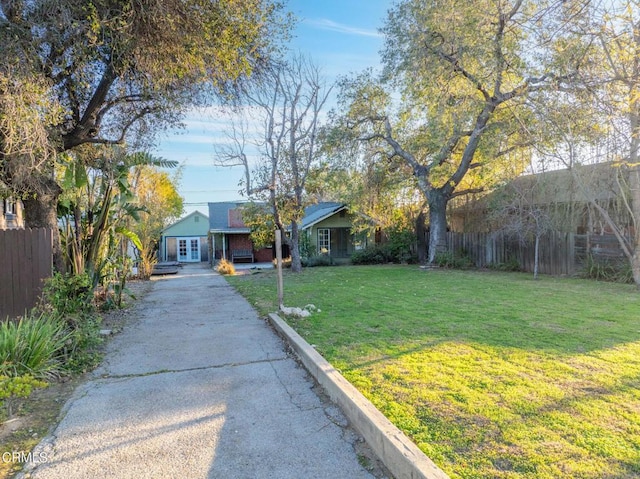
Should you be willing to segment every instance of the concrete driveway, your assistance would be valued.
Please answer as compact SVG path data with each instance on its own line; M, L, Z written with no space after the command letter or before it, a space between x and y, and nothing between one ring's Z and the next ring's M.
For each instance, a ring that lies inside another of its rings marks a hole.
M356 449L361 445L359 437L346 426L346 421L339 409L319 396L307 374L287 352L281 340L243 299L218 275L202 265L185 266L178 275L155 279L151 291L137 303L132 322L110 343L104 364L73 394L59 427L37 447L34 456L44 460L27 471L26 476L40 479L107 478L216 478L249 479L374 478L360 463Z

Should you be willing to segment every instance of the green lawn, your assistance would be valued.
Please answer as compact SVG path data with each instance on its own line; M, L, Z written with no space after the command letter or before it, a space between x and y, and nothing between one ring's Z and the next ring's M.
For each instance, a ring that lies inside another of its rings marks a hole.
M529 274L452 271L422 271L414 266L362 266L309 269L299 275L285 275L285 305L301 307L311 302L321 310L309 318L289 320L290 324L430 457L453 478L640 478L640 295L634 286L545 277L535 282ZM276 310L276 276L271 271L258 274L230 277L229 281L263 314Z

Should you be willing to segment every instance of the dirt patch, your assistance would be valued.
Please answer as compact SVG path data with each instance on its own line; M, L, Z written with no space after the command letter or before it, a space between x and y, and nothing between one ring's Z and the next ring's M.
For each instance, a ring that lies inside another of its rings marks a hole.
M58 421L61 410L76 388L84 379L84 375L68 380L51 383L46 388L35 390L28 399L23 399L16 402L17 414L9 421L0 425L0 478L10 478L22 469L24 460L36 444L54 428Z
M53 430L60 420L62 409L73 393L77 386L84 382L87 374L70 378L66 378L50 383L46 388L35 390L29 398L16 400L14 417L8 421L0 424L0 479L6 479L14 477L23 468L24 460L29 458L28 454L39 442ZM135 298L125 297L126 304L124 309L101 312L101 329L111 331L111 335L119 333L131 317L134 311L133 307L138 299L145 295L154 285L148 281L132 281L127 286ZM101 347L106 347L107 339Z
M131 281L127 283L127 288L130 294L125 294L124 299L124 308L117 310L112 310L100 313L102 318L100 330L109 330L114 334L120 332L131 315L136 301L148 293L153 286L153 281Z

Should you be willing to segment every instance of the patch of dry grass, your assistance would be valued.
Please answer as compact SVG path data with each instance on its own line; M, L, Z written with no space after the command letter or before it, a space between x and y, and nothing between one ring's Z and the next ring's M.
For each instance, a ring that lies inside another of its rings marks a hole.
M221 259L223 260L220 260L216 267L216 270L219 274L224 275L235 275L236 271L235 267L233 263L225 259Z

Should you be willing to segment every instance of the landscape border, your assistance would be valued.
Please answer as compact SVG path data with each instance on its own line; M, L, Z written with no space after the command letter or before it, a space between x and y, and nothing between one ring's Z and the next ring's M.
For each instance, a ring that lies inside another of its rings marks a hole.
M444 472L409 439L403 432L394 425L366 398L352 385L327 361L293 329L275 313L270 313L269 321L279 335L288 342L305 368L325 390L329 397L341 408L353 427L361 434L367 443L396 479L450 479L448 475Z

